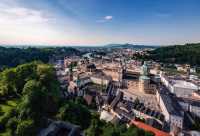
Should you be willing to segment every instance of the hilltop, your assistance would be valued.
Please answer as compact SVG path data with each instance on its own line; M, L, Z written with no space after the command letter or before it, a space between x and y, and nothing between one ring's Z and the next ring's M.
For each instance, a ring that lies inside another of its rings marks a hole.
M81 55L81 52L76 49L69 47L55 47L57 48L49 47L42 48L30 47L23 48L15 47L1 47L0 45L0 68L5 67L14 67L18 65L36 60L37 60L41 61L45 63L49 62L49 59L56 56L57 57L61 57L73 55Z
M161 47L149 52L150 53L149 56L151 59L161 62L168 63L176 63L183 64L187 63L193 65L200 65L200 43L188 43L190 44L180 45L176 45L164 47Z
M125 44L109 44L104 46L104 47L111 48L125 48L138 49L151 48L155 49L156 48L159 46L145 45L136 45L127 43Z

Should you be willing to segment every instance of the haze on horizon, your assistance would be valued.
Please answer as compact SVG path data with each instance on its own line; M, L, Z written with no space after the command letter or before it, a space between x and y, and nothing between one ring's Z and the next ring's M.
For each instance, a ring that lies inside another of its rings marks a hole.
M143 44L156 45L179 44L196 42L200 41L200 0L125 0L49 0L0 0L0 44L28 44L51 45L102 45L110 43L126 43Z

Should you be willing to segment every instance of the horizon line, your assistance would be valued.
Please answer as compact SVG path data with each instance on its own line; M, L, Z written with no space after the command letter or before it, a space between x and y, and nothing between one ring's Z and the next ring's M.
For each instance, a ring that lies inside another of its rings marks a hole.
M123 46L127 44L135 46L153 46L157 47L162 46L168 46L181 45L192 44L196 44L200 43L200 42L187 42L180 44L174 43L176 44L141 44L143 43L138 44L140 43L136 44L138 43L132 44L134 43L130 43L126 42L128 43L116 43L100 44L70 44L72 45L68 44L70 45L64 44L0 44L0 47L5 46L13 47L14 46L20 46L35 47L41 46L42 47L46 47L44 46L49 47L105 47L111 45L119 45Z

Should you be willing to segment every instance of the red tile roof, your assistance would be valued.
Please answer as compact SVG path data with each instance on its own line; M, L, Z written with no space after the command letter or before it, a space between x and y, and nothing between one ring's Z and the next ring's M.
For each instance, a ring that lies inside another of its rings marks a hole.
M153 127L142 122L137 121L133 120L132 120L130 124L133 124L139 128L140 128L153 133L156 135L154 136L170 136L170 134L162 131Z

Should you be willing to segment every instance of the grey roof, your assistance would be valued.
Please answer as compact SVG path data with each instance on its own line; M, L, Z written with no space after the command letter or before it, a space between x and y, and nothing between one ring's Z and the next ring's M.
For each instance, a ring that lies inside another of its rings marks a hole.
M113 91L116 91L114 86L110 81L106 89L107 95L106 102L105 100L106 104L110 104L111 101L113 97Z
M178 101L174 99L177 99L171 95L166 88L162 88L160 91L160 95L163 101L166 108L169 113L170 114L178 116L182 116L181 117L183 116L181 113L182 110L180 106L177 102Z
M39 134L39 136L54 136L58 135L59 131L67 131L68 134L66 135L71 136L80 136L80 132L81 134L80 129L81 131L80 127L75 125L68 122L60 121L56 121L52 123L48 126L48 127L42 130L41 131Z
M128 119L129 120L133 119L134 118L134 114L128 113L123 110L119 109L121 108L116 108L115 111L117 113L121 116L122 116Z
M96 68L95 64L88 64L87 67L89 69L96 69Z
M200 107L200 100L193 99L185 98L180 98L180 97L176 99L181 102L187 103L193 106Z
M123 92L119 91L119 92L113 101L112 101L111 106L112 108L116 108L115 107L119 101L123 98Z

